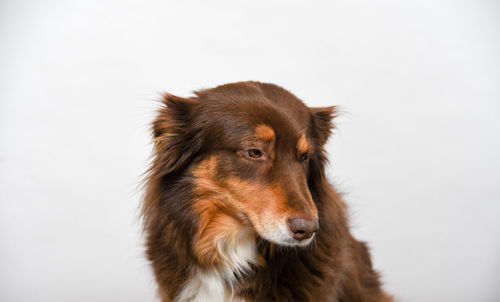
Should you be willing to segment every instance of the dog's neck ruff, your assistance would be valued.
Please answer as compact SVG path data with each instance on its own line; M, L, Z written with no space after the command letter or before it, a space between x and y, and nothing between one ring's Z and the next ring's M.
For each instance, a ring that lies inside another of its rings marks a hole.
M234 240L230 241L220 240L216 242L217 251L224 261L221 266L210 268L193 267L190 273L190 277L184 286L181 292L175 301L180 302L243 302L244 300L235 296L233 288L240 276L250 273L254 264L258 264L258 254L255 236L251 235L252 230L249 228L241 231L238 237Z

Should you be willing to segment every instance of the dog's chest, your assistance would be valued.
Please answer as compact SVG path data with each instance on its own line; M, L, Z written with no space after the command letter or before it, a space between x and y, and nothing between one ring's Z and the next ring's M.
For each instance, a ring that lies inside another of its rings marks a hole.
M245 300L235 296L233 294L226 284L227 284L223 277L217 272L203 273L205 272L198 272L186 285L183 289L180 295L176 301L179 302L244 302Z
M236 296L231 289L237 281L237 276L241 276L251 271L251 265L257 263L257 250L255 238L244 235L237 240L232 242L220 241L216 244L217 250L225 260L224 265L206 270L198 268L194 268L189 279L175 302L244 302L245 300Z

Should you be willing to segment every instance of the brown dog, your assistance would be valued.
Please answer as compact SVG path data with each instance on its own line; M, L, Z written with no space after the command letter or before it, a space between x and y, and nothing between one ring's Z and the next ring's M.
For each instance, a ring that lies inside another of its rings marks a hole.
M393 301L381 289L379 278L372 267L368 250L364 244L355 240L349 232L344 203L325 178L324 167L327 160L324 147L333 127L334 107L310 108L289 92L275 85L256 82L240 82L195 92L196 97L182 98L167 94L153 126L154 144L154 158L148 175L142 212L147 240L147 255L153 266L162 301Z

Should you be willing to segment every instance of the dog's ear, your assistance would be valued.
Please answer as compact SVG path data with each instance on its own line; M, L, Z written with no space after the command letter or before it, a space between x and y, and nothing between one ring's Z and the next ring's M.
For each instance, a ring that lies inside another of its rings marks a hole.
M334 125L332 121L336 116L337 111L335 106L331 106L329 107L320 107L310 108L312 119L311 117L313 131L316 137L317 142L321 145L323 145L326 143L334 128Z
M315 152L311 157L309 169L309 185L312 190L317 190L322 186L316 181L324 176L324 167L327 162L327 155L324 146L332 132L334 125L332 121L336 115L336 108L332 106L333 107L324 107L310 108L311 116L311 130L315 143Z
M185 99L169 94L165 94L162 101L162 107L158 110L158 114L152 125L152 129L154 140L155 163L153 165L157 171L152 171L159 177L170 174L186 165L203 146L202 134L193 127L193 121L200 103L197 99L193 98Z

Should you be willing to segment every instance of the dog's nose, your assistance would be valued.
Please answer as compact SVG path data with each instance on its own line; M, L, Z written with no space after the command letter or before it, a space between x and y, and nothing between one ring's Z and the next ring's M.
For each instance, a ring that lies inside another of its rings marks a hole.
M308 239L319 229L319 225L317 219L292 218L288 219L288 224L289 228L292 233L294 238L298 240Z

